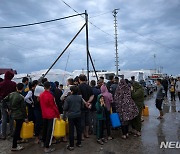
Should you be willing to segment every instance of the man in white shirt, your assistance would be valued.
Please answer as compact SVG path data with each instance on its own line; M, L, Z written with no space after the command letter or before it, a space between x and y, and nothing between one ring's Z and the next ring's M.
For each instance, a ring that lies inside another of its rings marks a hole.
M61 95L61 99L63 102L70 93L71 93L70 88L70 87L74 85L74 80L71 78L70 77L67 81L67 87L64 91L62 97Z

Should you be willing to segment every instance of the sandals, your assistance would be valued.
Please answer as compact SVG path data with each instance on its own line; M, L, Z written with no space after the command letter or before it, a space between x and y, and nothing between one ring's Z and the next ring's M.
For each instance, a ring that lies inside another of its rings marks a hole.
M107 143L107 139L103 138L102 139L101 138L102 142Z
M54 149L56 148L45 148L44 152L46 153L50 153L56 150Z
M135 135L134 133L134 137L140 137L141 135L140 131L139 133L138 131Z
M19 145L15 148L12 148L11 151L20 151L24 149L24 147Z
M81 148L82 146L82 144L76 144L77 147Z
M100 139L98 139L97 142L98 143L101 145L104 145L104 142Z
M127 136L126 135L122 135L121 139L122 138L123 139L127 139Z
M73 151L74 149L74 147L70 147L70 145L67 145L67 149L70 151Z

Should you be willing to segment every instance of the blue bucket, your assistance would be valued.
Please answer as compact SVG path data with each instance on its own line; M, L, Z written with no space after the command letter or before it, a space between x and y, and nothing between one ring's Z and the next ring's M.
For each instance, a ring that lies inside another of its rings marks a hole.
M112 113L110 116L111 121L113 129L114 128L122 126L121 125L120 119L118 113Z

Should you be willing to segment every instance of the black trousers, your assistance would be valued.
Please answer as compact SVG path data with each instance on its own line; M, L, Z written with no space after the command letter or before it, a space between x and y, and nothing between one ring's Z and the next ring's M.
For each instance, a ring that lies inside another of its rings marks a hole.
M178 92L179 102L180 100L180 92Z
M43 124L42 114L40 110L34 110L35 120L35 136L38 137L40 136L42 130Z
M171 101L173 101L174 100L175 102L175 92L171 92Z
M53 134L54 129L55 119L43 119L43 137L42 138L45 148L49 148L49 146L50 146L52 142Z
M35 122L34 117L34 109L31 104L28 104L27 102L28 112L28 120L31 121Z
M160 111L162 111L162 104L163 100L161 99L156 99L156 108Z
M122 125L121 127L123 135L127 135L128 133L128 125Z
M69 123L69 143L70 147L74 147L74 126L76 128L77 136L77 144L80 145L81 144L82 136L82 132L81 121L81 117L76 117L78 118L70 118L68 119Z
M167 97L168 89L168 87L164 87L165 93L166 98Z
M13 143L12 148L16 148L17 146L17 140L21 139L20 138L20 134L23 122L24 122L24 119L15 119L16 123L16 125L13 138Z
M107 135L110 136L111 134L110 120L110 110L109 112L106 108L105 110L105 114L106 118L105 122L107 131Z
M102 139L104 136L104 126L105 120L97 120L97 134L96 132L97 139Z

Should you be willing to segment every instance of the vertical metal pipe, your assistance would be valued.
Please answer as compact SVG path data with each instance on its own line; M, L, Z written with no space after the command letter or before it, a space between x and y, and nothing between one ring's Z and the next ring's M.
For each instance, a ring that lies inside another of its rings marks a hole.
M117 14L118 12L116 11L120 9L114 9L113 13L114 19L115 34L115 53L116 61L115 59L116 72L116 76L118 76L118 75L119 67L118 69L119 64L118 49L118 43L117 38L118 40L117 27Z
M88 85L89 83L89 45L88 32L88 15L86 9L85 11L85 16L86 30L86 45L87 59L87 75Z

